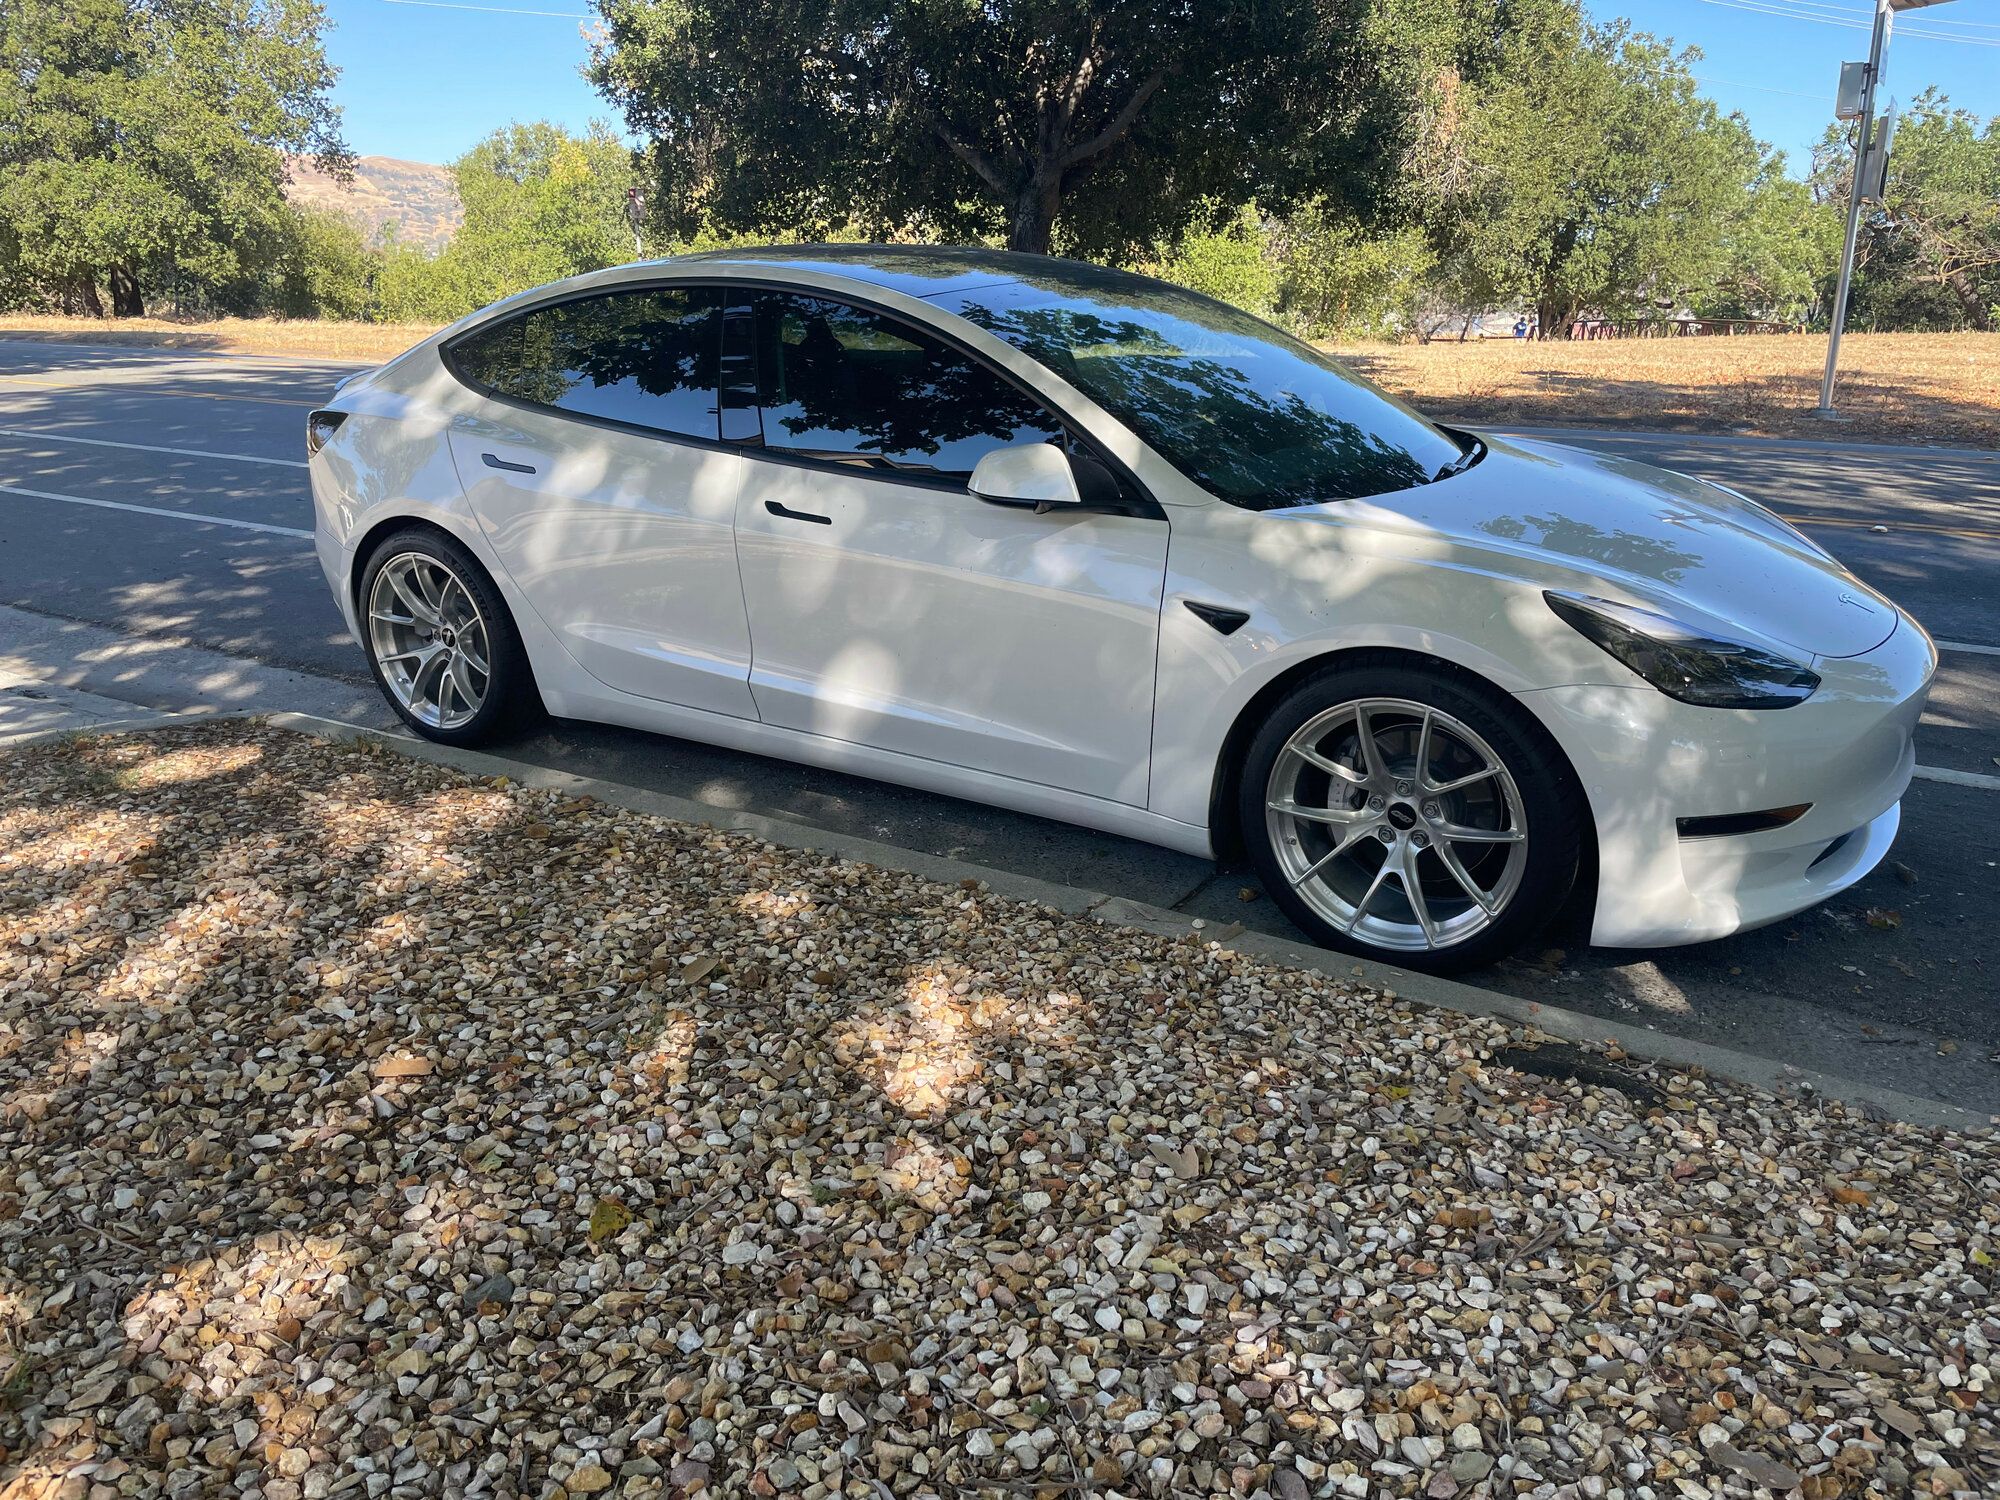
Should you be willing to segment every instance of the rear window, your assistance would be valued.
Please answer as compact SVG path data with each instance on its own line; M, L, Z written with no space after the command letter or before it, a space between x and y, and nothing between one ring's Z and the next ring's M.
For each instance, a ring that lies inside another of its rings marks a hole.
M1380 494L1426 483L1462 456L1458 443L1423 417L1301 341L1235 308L1161 282L1098 271L1088 275L1033 277L932 298L1050 368L1118 418L1176 468L1219 498L1249 509L1271 509Z
M572 300L539 308L482 329L454 343L448 359L463 379L489 393L568 413L625 423L670 434L717 439L717 376L721 321L719 291L700 287L643 289Z

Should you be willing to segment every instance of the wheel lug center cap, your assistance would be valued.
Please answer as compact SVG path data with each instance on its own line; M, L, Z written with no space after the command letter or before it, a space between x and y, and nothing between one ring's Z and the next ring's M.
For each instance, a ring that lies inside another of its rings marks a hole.
M1390 825L1399 831L1407 831L1413 828L1417 821L1417 815L1408 803L1397 802L1388 809L1387 820Z

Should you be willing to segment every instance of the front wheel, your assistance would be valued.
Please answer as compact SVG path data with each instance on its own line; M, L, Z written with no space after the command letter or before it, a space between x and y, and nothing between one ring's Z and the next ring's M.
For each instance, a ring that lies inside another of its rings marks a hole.
M1252 862L1272 898L1301 929L1325 945L1411 968L1444 973L1492 962L1526 943L1560 909L1574 882L1579 860L1581 795L1555 747L1504 694L1441 672L1385 665L1333 672L1303 683L1276 707L1252 741L1239 789L1240 822Z

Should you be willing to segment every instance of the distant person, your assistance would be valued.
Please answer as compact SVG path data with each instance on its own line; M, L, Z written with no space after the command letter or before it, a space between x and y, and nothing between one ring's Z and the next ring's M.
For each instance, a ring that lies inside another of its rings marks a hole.
M1526 315L1517 318L1513 328L1513 336L1518 339L1524 339L1528 336L1529 324Z

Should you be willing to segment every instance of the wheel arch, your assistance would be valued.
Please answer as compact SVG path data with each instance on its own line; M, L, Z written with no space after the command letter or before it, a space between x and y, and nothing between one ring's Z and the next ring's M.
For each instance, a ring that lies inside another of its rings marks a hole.
M453 542L465 549L503 600L507 602L507 593L494 573L465 537L428 515L403 512L386 516L370 524L356 540L351 552L349 575L345 584L349 603L353 606L356 620L360 620L362 613L360 590L370 562L385 540L393 534L408 530L428 531Z
M1316 677L1373 667L1425 671L1453 678L1517 705L1521 719L1548 754L1582 805L1580 861L1576 884L1577 895L1595 905L1597 865L1596 817L1588 792L1568 754L1531 707L1484 675L1439 656L1404 648L1367 646L1338 649L1290 664L1258 688L1230 723L1214 768L1209 798L1209 824L1212 843L1219 861L1241 860L1244 846L1234 791L1255 735L1276 704L1304 682Z

